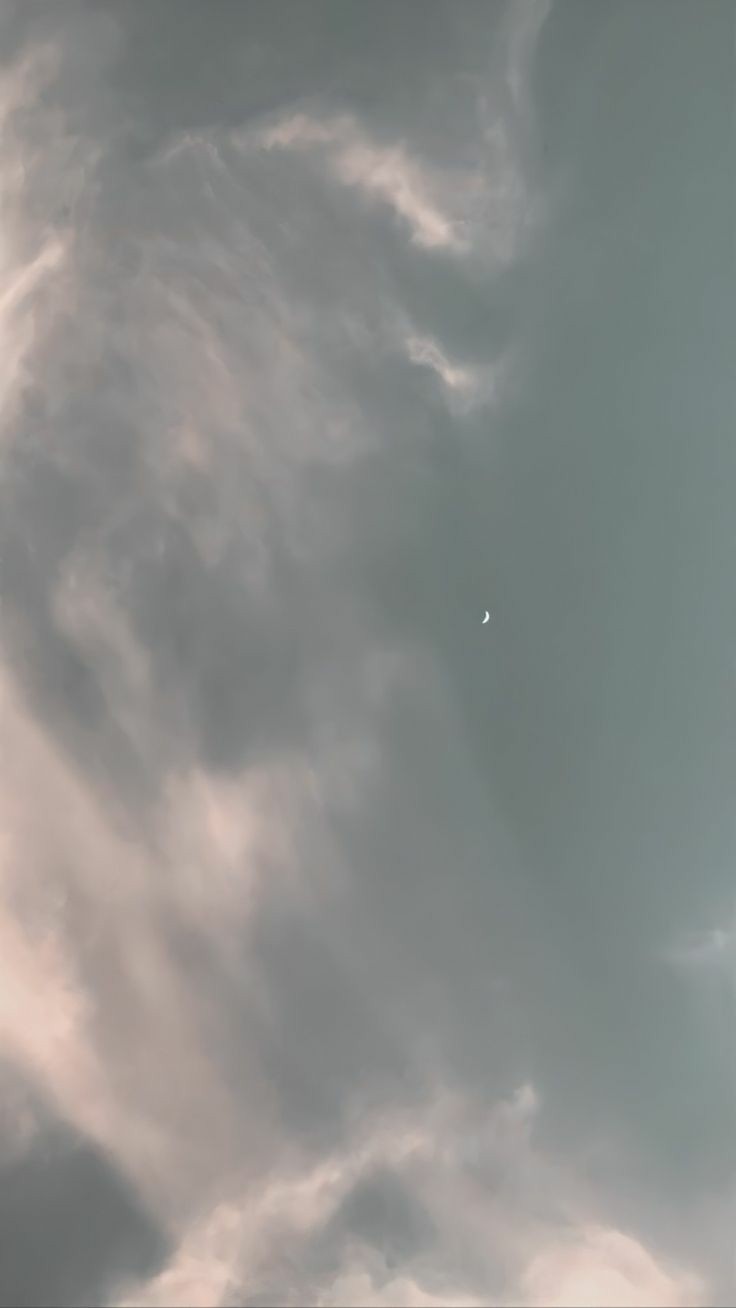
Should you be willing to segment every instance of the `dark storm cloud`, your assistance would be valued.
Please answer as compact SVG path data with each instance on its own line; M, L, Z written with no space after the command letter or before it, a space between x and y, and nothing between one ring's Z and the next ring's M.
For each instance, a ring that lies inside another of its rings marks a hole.
M154 1275L168 1254L168 1240L109 1158L80 1134L37 1104L33 1115L36 1123L30 1145L22 1152L0 1161L0 1303L8 1308L34 1308L47 1304L65 1306L102 1303L126 1278ZM17 1145L3 1130L0 1148Z

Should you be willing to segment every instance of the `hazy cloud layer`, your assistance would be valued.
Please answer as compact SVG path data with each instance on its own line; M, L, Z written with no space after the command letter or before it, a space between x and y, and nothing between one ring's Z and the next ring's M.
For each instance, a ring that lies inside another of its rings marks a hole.
M728 0L650 0L645 4L235 0L0 4L0 1304L223 1305L733 1305L736 1178L733 765L736 613L733 603L734 11Z

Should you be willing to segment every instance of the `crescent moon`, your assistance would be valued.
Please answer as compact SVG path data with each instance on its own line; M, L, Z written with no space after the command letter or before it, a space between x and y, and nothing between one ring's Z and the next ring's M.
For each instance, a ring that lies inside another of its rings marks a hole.
M484 618L482 620L482 624L484 625L488 622L490 618L490 614L488 610L487 611L486 609Z

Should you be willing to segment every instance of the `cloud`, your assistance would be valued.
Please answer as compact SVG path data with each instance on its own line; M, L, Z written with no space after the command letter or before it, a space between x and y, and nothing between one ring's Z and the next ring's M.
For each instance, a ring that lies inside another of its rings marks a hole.
M545 210L531 142L570 88L572 126L618 108L566 32L603 21L572 9L468 7L341 4L270 6L126 3L5 11L0 106L4 208L0 255L0 495L0 1163L18 1195L13 1297L141 1304L464 1304L693 1301L727 1282L730 1082L651 954L674 920L696 920L691 873L645 880L636 831L680 839L679 817L646 788L660 758L642 723L635 636L610 641L609 604L652 562L644 547L632 566L619 524L646 501L648 464L621 471L611 380L618 357L642 431L653 431L661 380L625 373L641 303L616 298L630 273L615 260L607 289L595 279L611 252L582 221L598 192L572 189L564 222ZM678 108L682 76L711 88L704 24L686 33L679 14L645 62L671 78L638 112ZM593 289L627 328L612 355L585 309ZM683 158L706 168L712 156L690 118L680 121ZM644 193L618 165L640 136L604 154L622 196ZM607 21L632 59L640 21L628 11ZM44 1191L64 1194L65 1268ZM706 956L726 956L725 930L695 943ZM100 1211L99 1238L82 1251L74 1241ZM629 596L639 621L662 586ZM642 233L671 230L653 206Z
M439 379L447 395L451 410L460 414L469 412L480 405L487 405L499 401L499 385L504 369L497 364L483 368L450 361L436 342L430 338L410 335L406 339L406 350L411 363L430 369Z
M70 242L68 237L52 229L39 234L35 242L25 241L20 216L24 184L28 164L14 129L15 117L34 96L40 97L53 77L58 61L52 48L41 47L27 54L0 74L0 140L2 144L2 172L4 199L3 223L0 232L0 349L2 353L0 368L0 409L7 423L14 414L20 391L30 378L26 368L27 357L40 332L47 330L49 319L58 308L60 283L69 257Z
M684 968L721 969L733 970L736 959L736 928L732 926L723 926L685 933L667 952L667 956L671 962Z
M104 1302L127 1276L152 1274L169 1253L164 1234L117 1169L114 1160L53 1115L5 1066L0 1073L0 1096L5 1099L9 1081L23 1096L26 1117L34 1118L34 1131L12 1158L0 1161L0 1217L4 1234L0 1302L7 1306L49 1303L72 1305L84 1301Z
M507 77L512 91L513 101L517 111L529 115L531 107L530 87L533 81L533 63L543 26L548 21L552 7L551 0L524 0L519 4L515 5L509 14L506 34L508 45Z
M305 114L295 114L262 131L258 139L263 148L302 151L320 147L326 148L328 163L337 180L388 206L408 225L412 241L427 249L461 251L464 244L457 222L443 212L432 195L433 187L431 179L417 162L411 159L402 145L384 146L371 141L349 117L322 121Z
M478 105L481 133L476 146L461 163L448 154L437 159L414 158L403 140L380 142L372 138L360 120L346 113L337 117L302 111L279 117L270 125L236 132L233 138L241 150L261 149L316 157L326 167L328 176L379 206L385 206L399 218L414 245L429 253L477 257L495 267L505 265L517 255L533 210L528 185L512 142L510 112L479 88ZM521 134L529 129L519 121L512 131Z
M241 1232L241 1219L236 1209L222 1204L208 1218L189 1233L168 1266L154 1278L142 1285L138 1292L119 1300L120 1308L179 1308L208 1308L223 1302L226 1291L230 1288L232 1272L237 1256L237 1247Z
M364 1305L373 1308L395 1305L399 1308L445 1308L480 1308L489 1302L478 1299L444 1295L440 1298L427 1293L408 1277L395 1277L376 1287L369 1273L359 1270L353 1273L347 1272L340 1276L327 1294L318 1301L320 1305L333 1306L344 1305L348 1308L360 1308Z
M575 1212L576 1198L564 1169L545 1161L532 1139L530 1114L537 1112L534 1088L525 1086L487 1112L482 1139L473 1123L480 1109L463 1095L443 1092L405 1117L377 1118L358 1144L304 1172L282 1177L242 1200L218 1207L187 1234L170 1265L151 1282L138 1287L120 1301L123 1306L227 1303L296 1304L305 1299L319 1305L451 1304L461 1308L484 1304L594 1304L599 1308L670 1303L683 1307L704 1303L704 1288L695 1275L665 1267L638 1241L611 1227L596 1226ZM478 1184L478 1174L469 1168L463 1141L469 1132L478 1155L505 1157L510 1170L492 1186Z
M639 1308L654 1308L666 1304L678 1308L705 1303L707 1298L705 1287L694 1276L665 1270L638 1241L620 1232L596 1228L584 1228L537 1254L523 1277L525 1301L532 1308L558 1305L567 1308L617 1308L624 1305Z

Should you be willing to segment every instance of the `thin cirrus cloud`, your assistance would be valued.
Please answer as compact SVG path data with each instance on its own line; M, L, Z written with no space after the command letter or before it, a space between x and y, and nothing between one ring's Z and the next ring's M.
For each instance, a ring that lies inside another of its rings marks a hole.
M706 786L690 769L718 759L716 641L687 644L694 625L667 582L667 559L701 581L730 531L726 449L700 421L699 466L683 424L698 393L716 414L730 370L679 309L706 286L716 318L725 281L702 271L724 246L715 140L722 141L723 9L682 6L427 5L123 3L1 9L0 168L4 199L0 241L0 1184L14 1257L0 1257L0 1302L131 1305L325 1304L700 1304L730 1301L732 1083L715 1047L720 1025L694 1019L695 967L681 967L677 994L661 951L721 902L717 769ZM715 581L690 598L711 622L723 608ZM659 468L667 467L683 516L663 514ZM683 176L697 160L704 204L691 208ZM726 928L693 951L725 961ZM494 626L479 637L478 614L493 605Z

